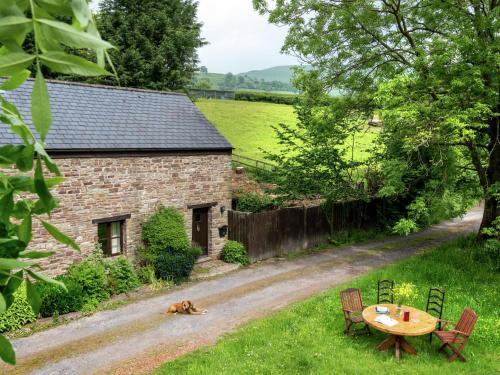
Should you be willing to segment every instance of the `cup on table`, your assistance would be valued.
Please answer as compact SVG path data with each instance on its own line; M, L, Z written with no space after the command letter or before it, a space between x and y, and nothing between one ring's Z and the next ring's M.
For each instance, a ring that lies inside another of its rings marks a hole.
M405 310L403 314L403 319L406 323L407 322L410 320L410 312L411 311Z

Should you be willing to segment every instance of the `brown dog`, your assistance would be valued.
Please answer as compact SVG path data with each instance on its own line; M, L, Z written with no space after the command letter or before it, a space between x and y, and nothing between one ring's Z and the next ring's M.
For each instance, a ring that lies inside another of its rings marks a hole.
M190 300L185 300L180 303L175 303L170 306L166 312L168 314L175 314L180 313L184 314L199 315L205 314L208 310L198 310Z

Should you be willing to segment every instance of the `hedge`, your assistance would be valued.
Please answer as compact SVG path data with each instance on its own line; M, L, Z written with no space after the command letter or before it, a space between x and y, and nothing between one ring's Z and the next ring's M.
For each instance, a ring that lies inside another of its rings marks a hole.
M298 104L299 96L294 94L276 93L272 92L248 91L237 91L235 94L235 100L257 102L266 102L270 103L281 104L293 105Z

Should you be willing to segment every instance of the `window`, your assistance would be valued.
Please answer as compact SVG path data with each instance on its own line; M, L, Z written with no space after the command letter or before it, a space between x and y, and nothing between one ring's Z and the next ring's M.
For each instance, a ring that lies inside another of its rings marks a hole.
M110 222L98 223L98 240L106 256L115 256L123 253L124 249L124 231L125 221L114 221Z

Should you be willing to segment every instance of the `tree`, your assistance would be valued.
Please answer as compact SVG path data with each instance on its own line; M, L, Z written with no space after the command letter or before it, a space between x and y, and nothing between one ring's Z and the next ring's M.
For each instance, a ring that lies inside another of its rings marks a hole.
M324 86L324 90L341 89L345 95L370 99L362 102L379 109L384 125L377 156L373 161L382 178L382 193L386 195L406 193L413 197L413 208L423 206L418 202L435 202L450 195L468 194L472 198L475 190L471 185L479 186L486 203L480 233L490 236L500 236L500 125L498 25L499 1L469 0L458 2L447 0L421 0L341 1L311 0L277 1L254 0L254 6L262 13L268 13L270 22L289 25L289 32L283 49L298 55L312 66Z
M233 88L235 85L235 76L230 72L226 74L224 78L224 87L227 88Z
M201 28L202 24L197 21L197 2L190 0L104 0L101 4L97 22L104 39L108 40L118 48L110 52L121 84L125 86L164 90L177 90L186 88L190 84L197 69L198 60L197 49L205 44L201 36ZM109 84L117 84L113 79L105 77L98 82Z
M200 73L204 74L208 74L208 70L206 66L201 66L200 69Z
M0 122L19 138L17 143L0 146L0 315L14 302L14 293L24 280L26 284L28 301L36 314L39 310L41 302L33 281L54 283L65 289L64 283L53 280L38 272L37 260L51 256L53 252L36 251L29 248L32 237L32 224L34 220L57 240L76 250L80 249L76 243L47 221L51 212L58 204L49 189L63 180L58 167L44 149L44 143L52 121L49 96L42 68L61 74L72 74L90 77L101 75L110 75L105 69L105 61L110 59L107 52L111 45L101 39L86 0L59 1L15 0L1 0L0 5L0 76L7 77L0 82L0 90L6 91L13 90L24 84L31 74L27 69L34 64L36 77L33 83L31 114L33 126L29 126L15 106L7 101L0 91ZM7 363L15 364L15 354L10 342L0 334L0 358ZM64 52L68 48L92 50L97 59L97 63ZM60 22L66 18L70 23Z

